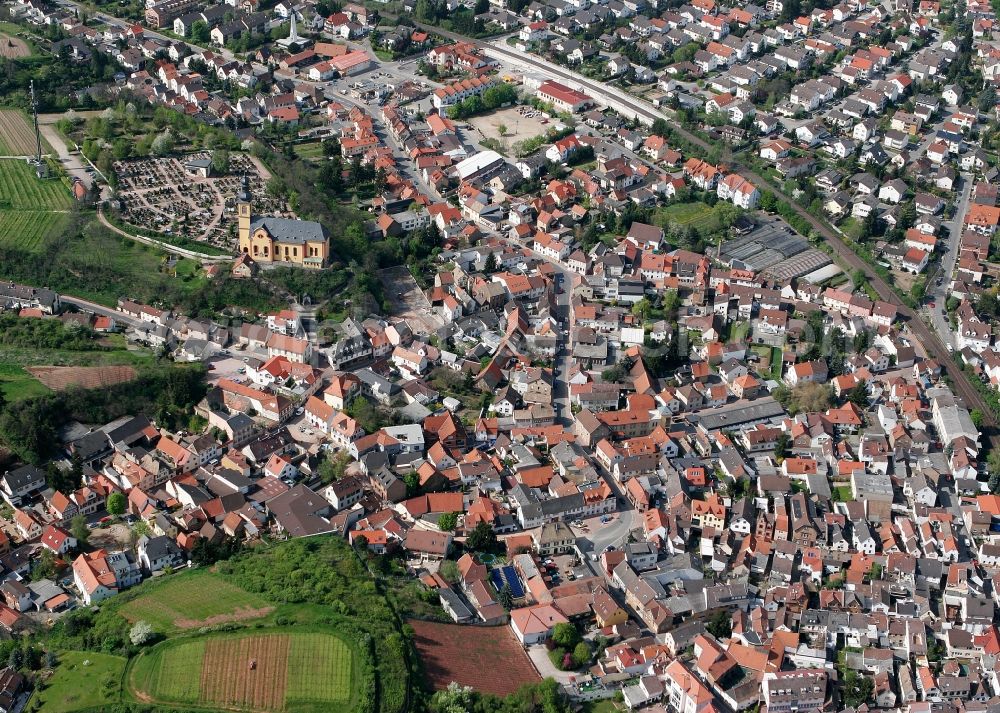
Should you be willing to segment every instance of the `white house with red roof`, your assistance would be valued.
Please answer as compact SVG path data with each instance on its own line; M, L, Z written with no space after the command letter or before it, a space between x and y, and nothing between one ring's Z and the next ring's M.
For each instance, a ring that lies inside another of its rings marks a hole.
M289 478L294 479L298 473L298 469L289 459L282 455L278 454L273 454L268 461L264 469L265 475L269 475L278 479Z
M77 539L64 529L52 525L48 525L43 532L40 541L42 545L54 553L62 555L68 551L74 549L77 545Z

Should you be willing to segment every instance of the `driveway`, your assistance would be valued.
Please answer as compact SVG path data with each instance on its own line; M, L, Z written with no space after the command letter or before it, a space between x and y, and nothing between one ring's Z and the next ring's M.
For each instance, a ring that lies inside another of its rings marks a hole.
M553 665L548 656L548 651L544 645L534 645L527 648L528 655L539 674L543 678L553 678L559 683L565 685L572 683L575 679L577 674L574 672L561 671Z

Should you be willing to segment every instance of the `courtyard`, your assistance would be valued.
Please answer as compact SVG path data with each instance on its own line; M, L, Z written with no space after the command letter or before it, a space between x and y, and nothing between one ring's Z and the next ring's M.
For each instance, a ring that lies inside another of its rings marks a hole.
M503 144L509 145L545 134L552 125L551 121L545 119L542 113L529 106L514 106L495 111L491 113L466 119L467 123L475 129L481 139L494 139ZM502 136L500 130L502 126L504 131Z

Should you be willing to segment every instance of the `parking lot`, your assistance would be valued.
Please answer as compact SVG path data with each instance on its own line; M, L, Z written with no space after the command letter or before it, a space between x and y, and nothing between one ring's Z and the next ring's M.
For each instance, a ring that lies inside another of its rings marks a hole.
M251 358L266 359L266 355L261 355L251 352L232 352L228 355L220 355L209 360L209 370L207 379L210 384L217 384L220 379L230 379L240 381L248 380L245 374L246 363L244 359Z
M443 325L443 321L432 312L430 304L406 266L383 269L379 273L391 305L393 315L405 318L411 325L416 334L430 335Z

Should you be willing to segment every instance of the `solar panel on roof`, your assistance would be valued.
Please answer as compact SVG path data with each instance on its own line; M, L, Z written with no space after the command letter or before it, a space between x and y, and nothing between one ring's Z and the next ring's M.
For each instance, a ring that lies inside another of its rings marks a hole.
M513 567L508 565L492 570L491 575L491 582L499 592L505 584L509 586L511 591L512 597L516 599L524 597L525 593L524 588Z

